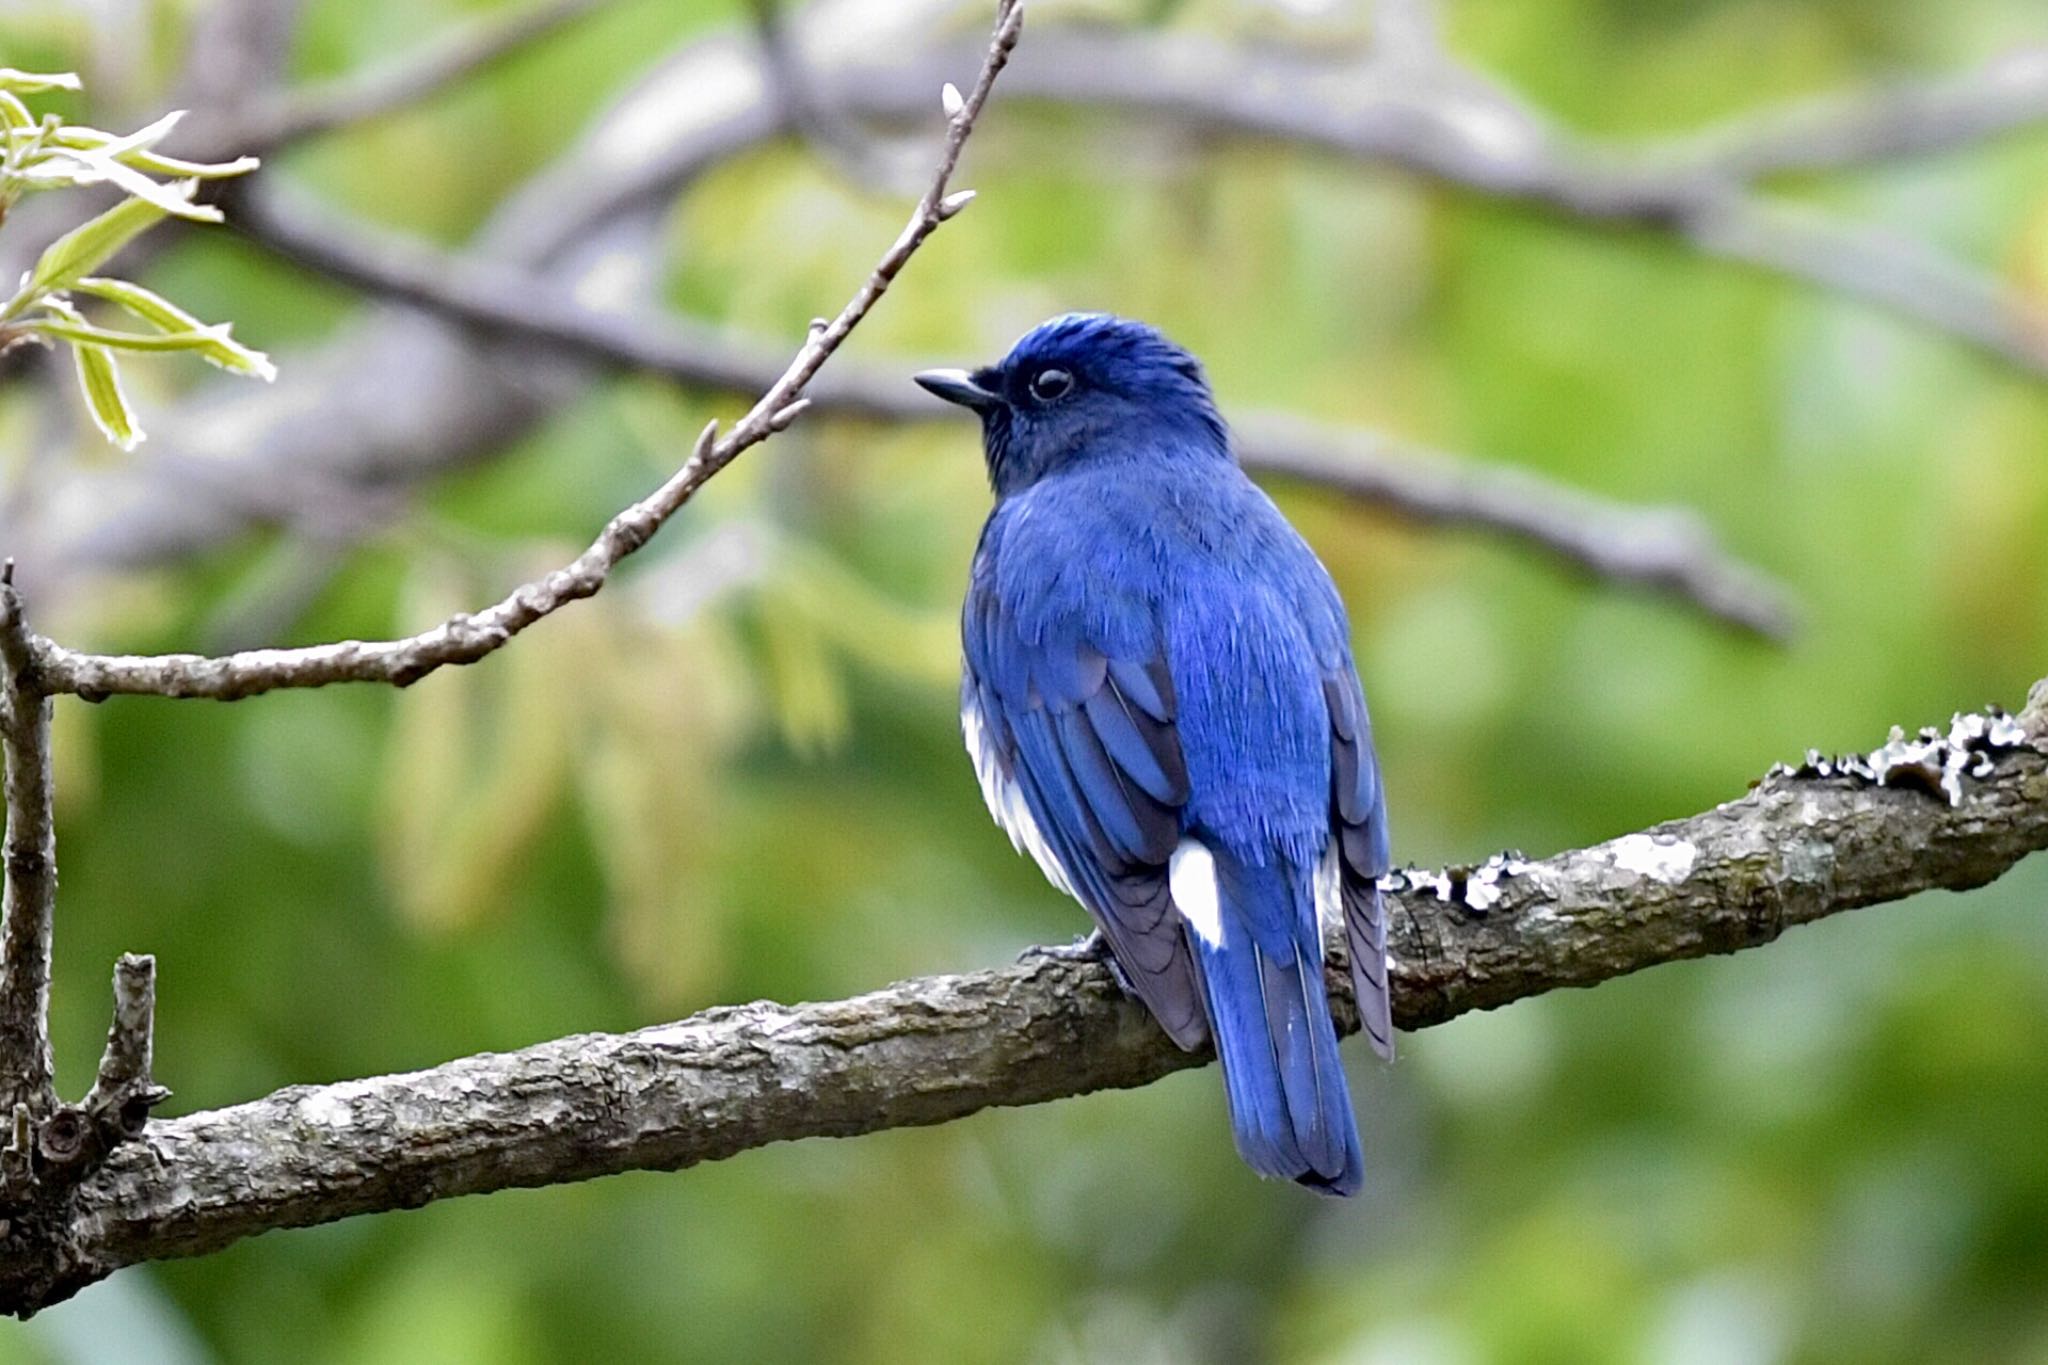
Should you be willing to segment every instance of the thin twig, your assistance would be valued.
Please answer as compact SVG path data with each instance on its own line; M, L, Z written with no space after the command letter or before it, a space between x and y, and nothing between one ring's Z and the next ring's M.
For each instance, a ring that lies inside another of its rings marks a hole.
M0 698L4 698L5 795L4 890L0 897L0 1060L0 1113L10 1113L21 1104L40 1117L55 1105L48 1023L48 1006L56 877L50 701L36 674L32 643L10 559L0 571Z
M711 1009L682 1021L623 1035L587 1034L400 1075L286 1089L246 1104L151 1125L144 1140L120 1149L76 1191L74 1216L51 1254L0 1261L0 1313L53 1303L124 1264L212 1252L251 1235L486 1191L563 1183L628 1170L674 1170L782 1141L942 1123L979 1111L1144 1084L1209 1059L1179 1051L1101 965L1041 957L1004 969L907 981L855 999L789 1006L765 1003ZM1774 773L1748 796L1702 813L1536 862L1494 860L1483 867L1405 876L1390 917L1396 1017L1409 1030L1564 987L1585 986L1667 962L1758 947L1798 924L1935 889L1965 890L1991 882L2048 842L2048 681L2017 737L2001 716L1969 717L1970 772L1953 801L1915 781L1911 764L1886 775ZM1329 979L1342 1027L1351 1027L1348 969L1335 963Z
M255 650L229 655L102 656L80 653L37 638L34 657L45 688L89 697L133 693L232 700L280 688L321 686L344 681L384 682L404 687L442 666L471 663L500 648L516 634L571 601L595 595L618 562L639 548L710 479L746 450L789 426L808 405L804 388L879 300L927 237L968 203L972 192L948 192L963 148L1022 30L1022 0L1003 0L993 38L973 89L949 116L947 135L936 171L905 227L840 313L828 323L814 325L795 357L733 428L720 438L715 423L705 429L688 461L657 490L617 515L578 559L475 614L459 614L416 636L386 641L347 641L298 649Z

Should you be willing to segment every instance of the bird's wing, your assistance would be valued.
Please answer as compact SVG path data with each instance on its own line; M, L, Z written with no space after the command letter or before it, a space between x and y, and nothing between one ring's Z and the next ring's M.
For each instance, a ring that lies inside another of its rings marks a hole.
M1333 834L1331 862L1348 945L1362 1028L1379 1054L1390 1059L1394 1053L1384 911L1377 880L1390 869L1390 843L1385 801L1367 710L1357 675L1348 659L1324 674L1324 691L1330 718L1333 764Z
M1035 621L1029 638L1003 608L991 585L979 580L971 586L963 619L966 662L962 700L963 728L989 808L1018 845L1031 851L1050 879L1089 909L1136 992L1176 1043L1191 1050L1206 1041L1208 1028L1181 917L1171 902L1168 867L1179 837L1179 809L1189 798L1187 771L1176 726L1175 693L1161 645L1133 649L1129 630L1115 643L1077 612Z

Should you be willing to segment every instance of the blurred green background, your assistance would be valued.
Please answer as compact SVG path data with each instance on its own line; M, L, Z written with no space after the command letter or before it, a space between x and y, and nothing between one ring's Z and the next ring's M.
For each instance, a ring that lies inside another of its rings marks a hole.
M0 1323L0 1362L754 1360L1551 1362L2048 1361L2048 872L2039 857L1990 889L1843 915L1762 950L1541 998L1406 1038L1396 1066L1351 1055L1372 1170L1368 1193L1342 1207L1256 1182L1234 1158L1214 1073L931 1129L777 1147L697 1170L473 1199L250 1241L212 1258L136 1269L27 1325ZM1731 798L1775 759L1854 747L1995 699L2015 706L2048 666L2048 383L1862 305L1700 255L1658 232L1607 230L1366 165L1225 140L1149 159L1114 119L999 98L962 174L982 201L934 240L846 353L867 362L991 359L1044 314L1098 306L1152 319L1204 357L1226 406L1283 408L1513 464L1630 501L1687 504L1798 593L1805 628L1775 648L1476 534L1414 527L1313 489L1277 490L1346 590L1393 797L1398 858L1424 863L1579 846ZM971 430L808 419L724 475L599 599L564 612L488 663L415 686L280 694L243 704L59 701L61 894L54 1024L66 1090L90 1076L115 954L151 950L162 964L157 1067L178 1112L742 1000L838 998L906 976L992 965L1083 924L988 822L957 737L955 611L986 499ZM254 616L290 642L407 631L563 560L737 402L636 377L606 380L493 461L428 485L281 614L267 609L300 548L282 531L70 595L39 624L68 643L153 650L216 644ZM2038 0L1450 0L1450 45L1576 129L1624 138L1671 134L1772 101L1973 63L2044 34ZM742 5L626 0L411 113L295 148L266 167L358 215L455 244L663 51L746 23ZM788 140L723 165L676 203L665 230L667 302L748 337L786 338L841 302L903 219L904 197L850 185L830 159ZM2029 294L2048 286L2048 129L1934 159L1792 185L1790 194L1941 244ZM218 231L181 236L140 276L291 366L358 304ZM100 24L129 24L131 113L159 108L199 3L21 4L0 17L6 63L94 71ZM1363 4L1274 8L1228 0L1045 0L1032 19L1154 24L1340 48L1370 30ZM380 62L486 7L443 0L312 0L290 69L306 82ZM8 477L25 477L41 393L19 379L0 396ZM145 422L208 375L168 361L129 366ZM88 464L119 458L78 435L60 457Z

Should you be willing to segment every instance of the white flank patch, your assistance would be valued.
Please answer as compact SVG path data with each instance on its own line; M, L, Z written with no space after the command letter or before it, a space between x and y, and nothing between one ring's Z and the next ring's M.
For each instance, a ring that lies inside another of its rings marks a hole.
M986 743L986 731L977 705L971 702L964 705L961 715L964 739L988 808L995 821L1010 837L1015 849L1029 852L1052 884L1063 893L1078 899L1066 874L1032 816L1016 782L1004 774L1002 762Z
M1683 840L1662 841L1645 834L1634 833L1613 841L1609 846L1609 856L1618 868L1668 884L1676 884L1689 876L1697 857L1697 849L1691 842Z
M1341 896L1340 850L1337 839L1333 837L1317 864L1314 881L1314 891L1323 950L1326 957L1331 943L1343 941L1345 933L1345 912Z
M1177 909L1199 937L1212 948L1222 948L1224 935L1220 914L1220 898L1213 855L1203 844L1191 838L1183 838L1171 856L1169 870L1171 895Z

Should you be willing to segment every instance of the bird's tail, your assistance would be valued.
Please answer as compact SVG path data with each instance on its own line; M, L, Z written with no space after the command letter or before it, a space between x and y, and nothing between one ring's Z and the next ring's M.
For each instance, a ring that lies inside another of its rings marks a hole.
M1261 1175L1293 1180L1324 1194L1355 1194L1363 1180L1362 1150L1326 996L1310 877L1281 861L1252 867L1194 843L1204 856L1185 872L1176 857L1175 896L1186 912L1182 881L1209 874L1215 892L1213 926L1191 914L1190 934L1217 1053L1223 1070L1234 1136L1243 1159ZM1191 900L1208 888L1187 886ZM1304 950L1304 938L1318 950Z

